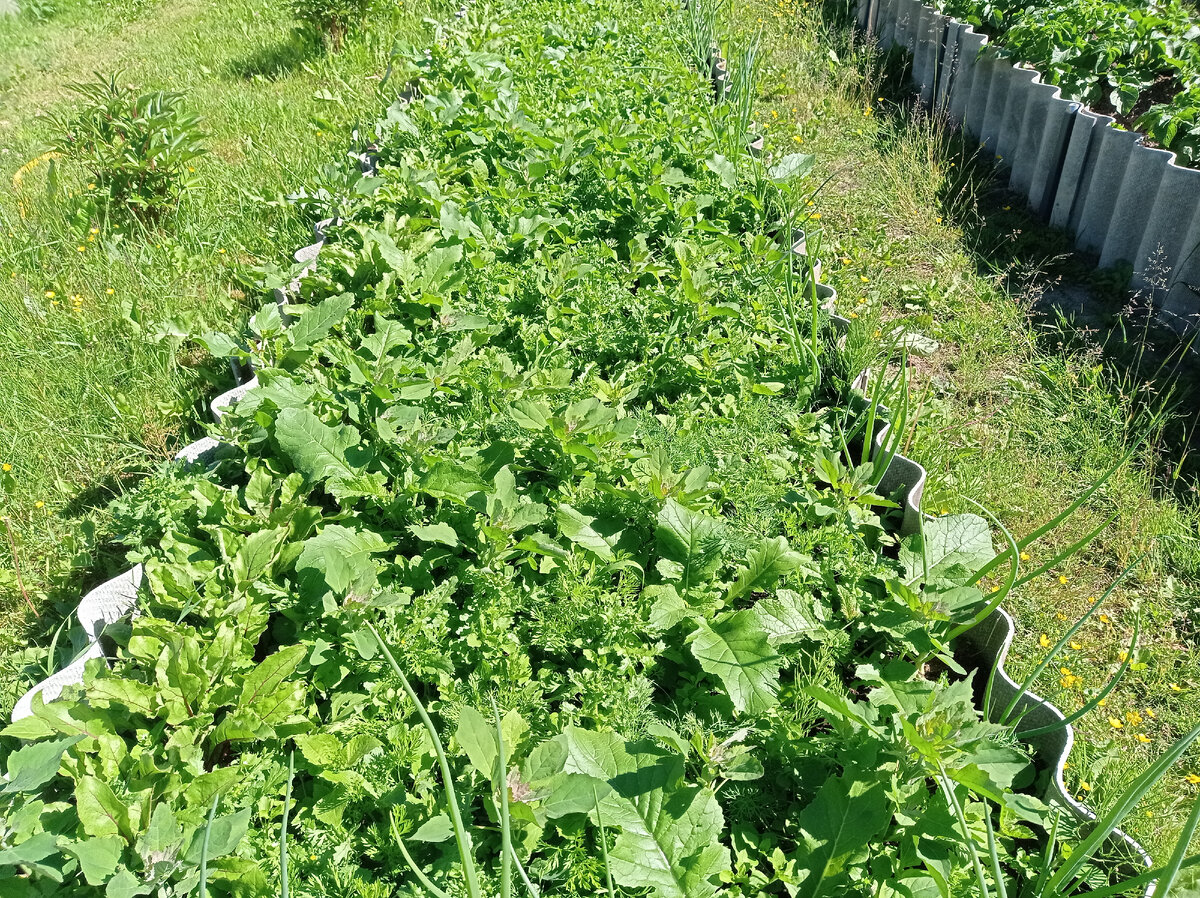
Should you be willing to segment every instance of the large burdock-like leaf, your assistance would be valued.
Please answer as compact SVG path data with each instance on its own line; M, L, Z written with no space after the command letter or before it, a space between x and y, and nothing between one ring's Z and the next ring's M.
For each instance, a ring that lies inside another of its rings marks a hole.
M753 608L720 617L711 624L700 622L692 637L691 650L704 670L719 677L736 709L744 713L759 714L775 705L780 659L770 644L767 632Z
M660 562L660 572L677 581L683 594L707 582L713 575L720 564L724 545L719 520L693 512L672 499L668 499L657 518L656 541L658 551L670 564L669 570L664 570Z
M780 536L773 539L764 540L759 546L749 553L746 565L740 568L736 579L729 589L727 600L731 602L751 592L774 587L780 578L801 567L809 567L804 556L790 549L787 538Z
M958 514L929 519L924 522L921 533L912 535L904 540L898 557L905 570L906 580L909 584L922 581L931 586L958 586L967 583L976 572L994 558L995 552L988 523L984 518L973 514Z
M660 898L709 898L716 893L715 878L730 866L729 850L720 842L724 823L722 810L710 789L683 783L683 760L651 743L626 743L614 733L588 731L572 727L554 740L563 764L562 771L551 779L556 794L547 795L549 805L589 811L594 823L621 830L608 856L614 881L629 888L652 888Z
M848 861L858 852L864 849L891 819L892 809L881 782L836 777L827 780L811 803L800 814L798 820L804 843L795 858L800 867L809 873L795 891L794 898L818 898L823 895L842 894L843 874Z
M295 467L313 481L324 481L330 494L338 498L360 493L353 482L364 470L367 452L359 448L360 433L350 425L328 426L308 409L286 408L279 413L275 423L276 439Z

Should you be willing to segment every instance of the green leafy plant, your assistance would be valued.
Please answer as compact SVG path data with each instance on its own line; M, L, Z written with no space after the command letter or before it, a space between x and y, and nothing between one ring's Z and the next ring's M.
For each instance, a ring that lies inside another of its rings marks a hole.
M183 94L161 91L139 94L133 88L118 83L118 75L98 76L92 81L75 84L72 89L81 99L81 106L52 120L51 149L78 164L90 180L87 191L97 198L98 210L105 217L129 215L152 223L174 209L190 181L191 163L205 152L199 118L187 112Z
M340 51L346 36L351 27L368 15L375 0L290 0L293 13L300 21L313 28L325 37L334 51Z

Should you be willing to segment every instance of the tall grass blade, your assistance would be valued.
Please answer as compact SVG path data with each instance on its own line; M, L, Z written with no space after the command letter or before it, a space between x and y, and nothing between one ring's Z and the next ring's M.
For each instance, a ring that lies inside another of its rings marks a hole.
M472 842L461 816L452 774L442 741L428 713L386 644L374 626L368 622L367 626L392 670L400 679L405 692L414 705L435 749L443 779L447 809L453 827L469 898L483 898L474 861Z
M209 812L202 842L199 870L199 898L207 898L207 866L211 832L220 797L218 793L214 798Z
M1196 739L1200 734L1200 725L1175 742L1164 754L1130 785L1104 817L1099 820L1090 834L1074 848L1070 856L1051 878L1047 885L1050 894L1065 895L1071 894L1076 879L1082 869L1112 832ZM1071 888L1063 888L1071 880Z
M288 898L289 888L288 856L287 849L287 838L294 773L294 748L289 753L288 774L279 839L280 877L281 877L280 890L281 898Z

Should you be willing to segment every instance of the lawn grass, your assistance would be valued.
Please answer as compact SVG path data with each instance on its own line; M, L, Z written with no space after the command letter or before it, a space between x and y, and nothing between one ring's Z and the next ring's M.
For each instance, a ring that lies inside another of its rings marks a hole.
M1050 519L1115 466L1103 489L1080 512L1027 554L1025 569L1034 569L1114 514L1116 518L1090 546L1015 593L1006 604L1019 624L1010 669L1023 676L1135 559L1142 559L1034 688L1070 713L1098 691L1120 665L1137 617L1142 635L1132 669L1104 704L1077 723L1078 739L1068 770L1068 787L1103 808L1173 740L1199 722L1200 656L1192 637L1200 564L1194 491L1180 472L1188 429L1154 417L1174 397L1190 402L1167 368L1135 371L1129 360L1142 354L1142 332L1135 324L1089 335L1033 311L1041 292L1071 282L1096 305L1119 297L1120 273L1091 271L1091 261L1072 252L1068 236L1041 226L1002 186L994 160L981 160L947 129L918 110L897 72L903 61L861 43L830 10L791 0L755 0L730 17L746 41L761 30L766 87L757 112L771 153L803 150L817 154L816 180L829 179L812 208L823 232L826 279L838 289L841 312L854 318L855 339L868 344L901 326L936 340L941 346L931 357L911 357L913 420L903 450L930 470L924 508L931 513L975 511L979 502L1019 536ZM1193 751L1127 824L1157 857L1165 858L1197 792L1200 758Z
M349 150L357 123L371 120L394 99L396 85L381 86L394 45L421 34L426 4L389 4L351 36L341 54L327 53L320 39L297 32L282 0L174 0L102 6L64 1L57 15L38 23L24 16L0 19L0 182L15 189L0 191L0 439L0 463L11 466L0 512L9 525L0 542L0 627L6 649L40 630L29 611L63 600L60 612L72 608L80 589L114 571L95 555L106 541L105 504L199 432L203 397L231 384L229 371L211 362L189 338L209 328L233 324L258 300L253 265L286 262L289 251L311 240L311 214L283 200L293 190L319 187L324 167ZM203 120L210 152L194 163L196 182L173 217L152 230L129 227L94 233L95 222L76 213L88 176L67 166L54 168L57 190L50 191L52 161L26 166L41 154L49 137L46 114L72 106L71 83L91 78L94 72L115 73L141 90L179 90Z

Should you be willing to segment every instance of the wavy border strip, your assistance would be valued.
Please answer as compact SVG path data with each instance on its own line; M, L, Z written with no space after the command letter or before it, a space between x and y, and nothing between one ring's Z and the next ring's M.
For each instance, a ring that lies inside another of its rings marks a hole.
M1142 134L1113 127L1114 120L1066 98L1035 69L1010 63L982 33L918 0L857 0L856 24L884 48L900 46L913 55L912 74L924 104L946 115L952 123L977 136L982 145L1010 167L1009 190L1025 195L1032 210L1052 225L1073 232L1077 248L1097 254L1102 269L1124 260L1134 265L1133 286L1148 291L1164 321L1177 329L1194 328L1200 301L1192 290L1200 284L1200 170L1179 165L1174 152L1146 146Z

